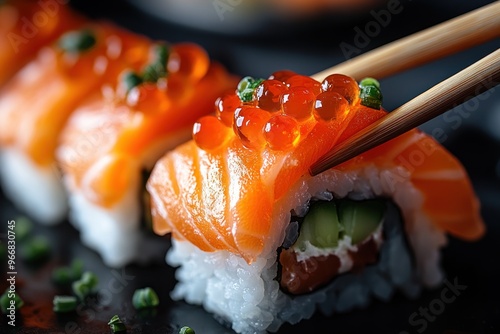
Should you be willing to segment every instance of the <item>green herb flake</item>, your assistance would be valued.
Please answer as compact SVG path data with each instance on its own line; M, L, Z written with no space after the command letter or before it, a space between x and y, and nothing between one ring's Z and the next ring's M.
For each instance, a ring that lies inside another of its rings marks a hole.
M133 88L139 85L143 82L143 78L139 75L134 72L130 71L128 71L123 75L122 80L127 91L127 92L131 90Z
M166 68L167 61L169 56L169 48L164 44L158 44L155 46L156 62Z
M59 42L59 47L63 50L67 52L73 53L77 53L86 51L92 48L96 44L97 40L94 31L87 29L77 31L71 31L66 33L60 37Z
M20 250L20 255L23 260L27 262L34 263L42 261L48 258L50 254L51 250L49 241L45 237L41 236L36 236L29 239L21 245Z
M7 314L11 312L13 310L17 310L21 308L24 304L24 302L19 296L16 292L15 292L8 289L0 296L0 306L2 313Z
M27 239L27 238L31 233L33 228L33 224L31 220L28 218L24 216L20 216L15 220L16 222L15 228L16 236L16 240L20 242L21 242Z
M134 308L139 309L154 307L158 306L159 304L159 300L158 296L155 291L151 288L147 287L143 289L138 289L134 292L133 296L132 301Z
M195 334L195 331L191 328L187 326L182 327L179 331L179 334Z
M370 108L376 109L380 109L382 104L383 96L380 89L380 85L378 81L372 78L366 78L361 81L359 85L360 89L360 94L361 104Z
M113 333L119 332L126 331L126 327L125 326L121 320L118 315L114 315L110 320L108 323L109 326Z
M361 86L368 86L373 85L380 89L380 85L379 81L373 78L369 77L362 79L359 84Z
M164 77L166 76L166 72L165 67L159 64L155 63L153 64L147 65L143 72L143 81L146 82L150 82L154 83L158 81L159 79Z
M73 282L78 280L82 277L83 271L83 263L80 259L76 259L72 261L71 266L65 267L61 267L57 268L52 271L52 278L53 282L59 285L67 285Z
M77 298L73 296L55 296L53 300L53 311L57 313L64 313L71 312L75 310L77 306Z
M73 292L80 300L84 300L88 295L95 293L96 288L98 283L98 277L93 273L88 271L83 273L80 279L72 283L72 288Z
M265 80L263 79L254 79L253 77L247 76L242 79L239 83L237 87L237 94L242 102L249 102L253 100L254 96L254 92L257 87Z
M154 60L148 65L144 68L142 76L142 80L145 82L150 82L154 83L158 81L158 80L167 76L167 62L169 55L169 51L168 47L164 44L156 44L154 47Z

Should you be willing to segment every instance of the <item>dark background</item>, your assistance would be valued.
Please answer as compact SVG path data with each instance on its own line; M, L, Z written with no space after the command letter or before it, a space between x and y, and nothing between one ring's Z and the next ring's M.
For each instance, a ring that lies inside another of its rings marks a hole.
M11 329L4 317L0 323L0 332L39 333L109 333L106 323L112 315L119 314L127 325L128 333L176 333L181 326L190 325L200 334L231 333L200 308L169 300L168 293L175 284L173 270L164 264L163 257L169 245L168 238L153 238L153 247L159 248L154 264L147 267L129 266L124 269L113 271L104 266L97 255L80 244L77 233L68 223L52 228L37 227L35 233L46 236L52 243L52 257L37 268L20 263L16 287L27 304L17 319L17 328ZM439 127L446 132L446 139L441 143L462 161L469 173L482 204L482 213L489 232L480 242L469 243L451 238L448 247L443 250L443 265L448 281L456 280L467 288L420 332L427 333L500 333L500 275L497 244L500 239L500 95L498 87L448 113L467 112L461 118L460 124L447 122L442 115L421 127L430 133ZM346 11L286 19L266 16L257 26L242 33L235 29L217 27L218 33L200 30L167 22L143 12L126 1L73 0L71 5L80 12L93 18L102 18L149 37L173 42L190 41L203 45L213 59L220 61L234 74L264 77L279 69L289 69L304 74L312 74L345 60L339 45L343 42L354 45L355 27L362 29L375 18L369 12L386 9L386 3L382 2L376 7L352 12ZM330 317L318 315L295 326L284 325L279 333L329 332L350 333L372 332L377 333L418 333L419 326L411 326L408 317L440 296L443 287L427 291L418 300L409 300L397 294L390 303L374 302L367 309ZM385 99L384 108L391 110L496 49L500 46L499 39L381 81ZM359 51L364 52L484 5L492 1L408 1L400 1L404 8L400 14L391 16L391 23ZM90 302L75 314L61 317L55 316L51 310L52 296L70 292L54 286L50 281L50 272L54 267L67 264L75 257L83 259L87 268L97 273L100 278L98 301ZM159 292L161 303L155 315L139 314L131 307L130 300L134 290L149 285ZM4 222L21 215L2 195L0 201L0 217ZM134 276L115 286L117 275ZM5 280L2 275L0 288L5 289Z

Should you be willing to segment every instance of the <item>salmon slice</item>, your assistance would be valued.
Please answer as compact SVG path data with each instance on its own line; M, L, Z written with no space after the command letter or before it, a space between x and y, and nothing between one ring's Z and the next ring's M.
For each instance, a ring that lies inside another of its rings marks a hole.
M295 131L277 126L278 132L268 138L264 144L249 146L248 136L252 134L245 126L247 120L240 117L243 109L235 108L235 122L225 138L218 146L196 132L193 140L168 153L156 164L147 185L152 198L153 227L158 234L171 232L174 238L188 241L205 251L224 250L239 254L250 263L263 253L270 244L275 245L278 236L283 234L283 217L276 217L275 209L281 202L292 189L300 189L299 185L312 178L308 173L309 166L336 145L385 115L384 110L365 107L357 101L337 117L326 121L319 116L311 117L299 122L300 139L282 149L271 148L274 138ZM379 170L397 171L402 180L408 180L423 196L422 211L436 227L463 239L472 240L479 238L484 232L484 226L479 213L479 204L465 170L458 160L430 137L417 130L412 130L339 166L340 171L356 171L373 165ZM245 106L259 105L260 100L254 96L254 100L241 104ZM264 133L270 131L271 126L268 120L263 129ZM196 127L203 129L204 123L201 119ZM406 186L395 181L394 187ZM278 114L287 116L283 108ZM218 114L221 124L226 121Z
M166 152L189 139L192 124L201 116L213 112L214 102L218 96L235 85L236 78L232 76L219 64L210 60L207 54L201 47L186 42L169 46L170 50L169 62L170 70L166 78L159 79L157 83L145 82L127 92L121 90L123 82L118 82L115 87L112 99L100 98L82 105L69 119L62 134L57 153L57 157L65 175L72 180L71 191L80 191L93 203L106 208L110 208L121 200L126 192L127 185L115 183L116 175L125 172L130 183L138 179L141 169L150 170L155 162ZM148 58L140 64L138 73L153 60ZM193 174L191 180L201 183L205 181Z
M65 51L57 44L41 50L37 58L24 67L0 93L0 145L14 147L22 151L38 166L48 166L55 161L55 150L58 144L59 135L69 116L83 101L100 93L103 86L115 84L118 76L125 68L135 68L147 58L150 42L145 38L132 34L108 24L90 24L78 32L91 31L95 38L95 43L90 49L79 52Z
M17 1L12 0L8 1L3 1L0 5L0 87L4 84L23 66L36 55L37 51L43 47L51 43L64 32L75 29L83 25L85 20L69 9L68 5L64 5L54 1L42 3L37 1L21 0Z

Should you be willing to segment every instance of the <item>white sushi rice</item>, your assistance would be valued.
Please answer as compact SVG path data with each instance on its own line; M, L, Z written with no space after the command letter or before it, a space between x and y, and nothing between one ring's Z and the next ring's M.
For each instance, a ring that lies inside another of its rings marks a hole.
M28 215L38 222L47 225L53 225L62 221L66 217L68 205L67 204L66 193L58 170L54 165L44 166L40 166L36 164L22 152L15 148L4 148L0 153L0 178L3 190L6 196L18 207Z
M69 200L71 209L70 214L70 221L80 232L80 237L83 244L99 253L107 266L114 267L120 267L132 261L136 260L144 253L138 251L142 239L142 235L139 231L140 213L140 207L138 197L138 187L130 187L127 192L119 203L111 208L104 208L88 200L85 196L80 193L72 193Z
M277 248L282 244L287 229L283 228L276 241L269 244L262 256L250 264L239 256L225 251L208 253L200 250L189 242L173 240L173 246L167 255L167 262L173 266L180 266L175 275L179 282L171 294L174 300L183 299L190 303L199 304L225 322L231 323L233 330L246 334L277 330L285 322L296 323L303 319L310 318L318 307L326 314L346 311L367 306L371 298L388 300L397 288L411 298L419 295L421 286L435 286L442 281L442 273L439 266L440 248L447 242L444 233L435 228L421 210L422 197L400 170L379 170L373 167L347 172L331 170L313 178L306 177L296 184L278 204L274 212L274 218L283 220L275 226L288 226L291 215L289 211L304 212L310 199L328 197L332 193L337 198L364 199L378 197L389 197L401 210L405 226L397 223L399 213L397 209L388 210L384 224L385 239L379 254L379 263L365 268L361 275L345 274L337 277L330 285L311 294L293 297L281 291L276 277L277 273ZM406 248L406 239L410 245L416 263Z
M166 148L174 147L187 140L190 135L190 129L184 128L170 134L169 138L164 138L152 143L142 156L137 158L137 170L129 179L129 185L126 192L122 195L117 203L111 207L102 206L91 201L82 188L76 185L74 175L70 174L64 175L64 183L69 194L70 215L69 219L71 224L80 231L80 237L83 244L97 252L107 266L116 268L124 266L130 263L148 264L157 258L156 253L157 248L146 246L152 241L141 227L141 213L143 209L141 198L144 189L141 184L140 169L144 168L150 170L154 164L165 152ZM60 150L59 154L64 153Z

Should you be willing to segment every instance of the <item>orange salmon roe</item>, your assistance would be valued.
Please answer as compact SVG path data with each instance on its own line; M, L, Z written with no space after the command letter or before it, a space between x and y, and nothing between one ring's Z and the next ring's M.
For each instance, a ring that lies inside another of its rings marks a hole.
M269 119L264 128L264 136L270 148L276 150L284 150L290 148L297 143L300 135L299 127L297 121L292 117L284 115L275 115Z
M262 109L256 107L243 105L242 107L238 108L235 114L234 126L234 130L241 140L244 145L248 147L257 147L261 146L266 142L263 133L263 128L270 117L270 113Z
M324 92L336 92L343 96L351 105L355 103L359 99L360 90L357 82L352 78L348 76L340 74L333 74L324 79L321 84L321 90Z
M266 80L259 85L255 91L255 98L257 102L258 107L267 111L272 112L276 112L281 110L281 97L287 90L287 86L283 83L277 80Z
M230 129L221 122L217 117L208 115L200 118L193 126L193 138L198 146L199 147L204 150L211 150L215 149L224 143L229 134Z
M241 105L241 101L238 96L234 94L227 94L223 96L218 98L215 103L216 109L216 115L226 126L230 127L233 125L234 115L237 108Z
M249 77L244 78L236 91L220 96L215 103L215 115L221 124L232 130L246 148L261 148L265 146L273 150L288 150L296 146L299 142L301 137L306 135L313 127L316 121L332 122L349 111L351 107L359 103L359 94L360 90L356 81L348 76L337 74L329 76L321 83L307 76L299 75L291 71L285 70L275 72L266 80L256 79ZM218 130L223 133L214 126L211 132L214 137L214 144L220 142ZM244 86L248 82L259 82L258 86ZM200 148L213 146L201 144Z
M343 96L336 92L323 92L316 97L315 103L315 107L313 113L316 119L326 121L332 121L336 119L339 114L347 111L349 104Z
M314 107L315 100L315 96L308 88L301 86L297 87L290 87L287 93L283 94L281 103L284 114L288 115L293 117L299 121L308 119L312 115L312 111Z
M277 80L283 82L284 84L286 80L291 77L296 75L296 73L292 71L288 70L284 70L280 71L277 71L271 74L271 75L268 80Z
M178 44L172 47L171 53L168 59L167 68L168 72L178 74L191 81L196 82L203 78L210 66L210 60L208 55L204 49L195 44L187 43L183 44Z
M301 75L295 75L290 77L285 81L289 88L290 87L295 87L302 86L308 88L313 94L318 95L321 91L321 84L317 81L307 76Z
M127 96L127 104L144 113L147 113L151 110L156 110L158 111L167 110L171 102L166 95L164 91L159 88L157 84L149 83L145 83L131 89Z

